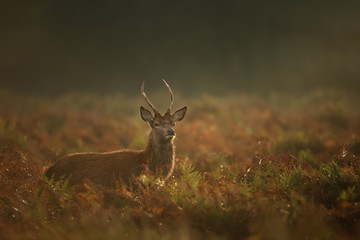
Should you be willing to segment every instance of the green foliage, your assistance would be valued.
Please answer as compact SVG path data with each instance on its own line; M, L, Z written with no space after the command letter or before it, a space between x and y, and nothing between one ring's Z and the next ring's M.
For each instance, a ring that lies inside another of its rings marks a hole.
M302 163L310 164L311 166L316 167L317 165L317 160L313 154L308 150L300 150L298 156L299 162Z
M330 163L322 164L320 167L320 172L323 179L330 182L334 184L341 184L342 178L342 173L341 169L336 162L332 161Z
M355 195L357 195L355 191L355 186L351 186L353 187L349 187L345 190L342 190L339 197L340 199L340 200L348 202L353 201L357 198L359 197Z
M165 188L172 202L182 207L192 205L196 205L203 200L201 198L197 189L199 185L202 178L200 173L196 171L187 158L186 160L182 162L178 165L180 174L178 179L173 178Z
M288 152L296 156L301 151L307 150L309 147L309 139L305 136L304 132L299 132L287 135L286 135L282 138L275 148L275 152L284 153Z
M74 198L72 198L72 193L75 191L75 187L70 185L69 183L71 176L71 175L67 177L64 176L59 178L61 179L57 181L55 181L53 177L50 179L46 179L48 178L44 177L46 185L47 183L49 187L55 194L64 199L66 199L66 201L70 201ZM39 194L40 196L42 193L42 191L40 191Z
M188 162L184 162L180 165L181 179L193 189L197 188L200 182L201 178L201 176L199 172L197 172L192 164Z
M284 172L284 173L280 175L280 183L284 189L285 188L288 191L292 191L301 192L301 188L302 190L305 186L303 185L307 184L305 177L305 173L304 172L300 167L289 172Z
M2 138L10 140L20 145L20 146L27 147L27 138L26 134L23 133L17 129L9 123L7 123L0 117L0 135Z
M49 220L53 219L62 214L68 207L72 205L74 198L73 194L75 190L75 187L69 184L69 180L71 176L67 177L62 177L60 180L56 181L52 178L48 179L44 176L45 181L45 185L40 188L37 195L39 199L45 203L50 211L49 214Z
M266 180L266 176L269 174L263 172L259 169L257 170L256 170L253 176L252 181L247 184L255 190L257 190L268 187L265 185L267 185Z

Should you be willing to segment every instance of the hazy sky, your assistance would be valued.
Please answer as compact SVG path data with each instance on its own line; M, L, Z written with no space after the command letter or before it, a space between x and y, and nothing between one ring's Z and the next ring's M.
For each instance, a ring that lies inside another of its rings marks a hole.
M105 93L117 91L131 93L138 93L141 82L147 80L150 90L162 85L161 78L165 78L175 88L184 93L208 92L212 93L251 89L257 90L276 88L293 90L298 88L304 89L316 86L339 86L360 89L360 26L359 1L340 3L342 1L296 1L231 1L113 1L25 1L3 0L0 4L0 87L38 94L56 94L71 91L85 91Z

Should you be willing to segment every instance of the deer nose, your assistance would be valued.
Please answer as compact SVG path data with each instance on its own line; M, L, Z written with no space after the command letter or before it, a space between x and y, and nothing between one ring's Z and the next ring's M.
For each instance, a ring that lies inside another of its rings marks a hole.
M170 135L175 135L175 130L173 128L169 128L171 129L168 129L167 134Z

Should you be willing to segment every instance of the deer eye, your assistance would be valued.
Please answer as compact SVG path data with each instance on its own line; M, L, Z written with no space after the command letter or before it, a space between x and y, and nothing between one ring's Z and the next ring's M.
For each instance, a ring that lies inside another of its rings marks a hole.
M154 123L154 127L159 127L161 125L158 123Z

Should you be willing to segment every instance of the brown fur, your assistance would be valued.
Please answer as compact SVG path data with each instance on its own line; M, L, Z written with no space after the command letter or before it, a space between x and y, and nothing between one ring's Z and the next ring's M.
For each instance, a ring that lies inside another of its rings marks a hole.
M115 179L120 179L128 183L130 178L133 176L139 175L143 168L144 164L148 165L150 170L156 172L160 169L161 173L166 174L166 179L171 176L175 164L174 157L175 153L174 150L175 148L172 141L168 143L159 145L155 144L150 137L152 134L150 134L149 141L145 150L123 150L101 153L80 153L70 154L63 157L56 161L56 163L47 170L45 174L47 178L54 177L55 180L59 180L62 176L66 177L70 176L70 184L78 184L87 179L96 183L108 186L112 184Z

